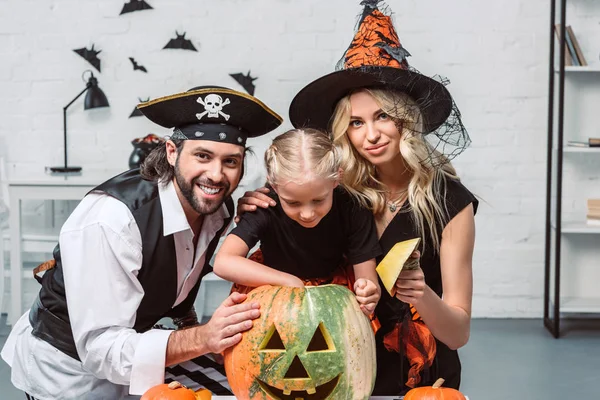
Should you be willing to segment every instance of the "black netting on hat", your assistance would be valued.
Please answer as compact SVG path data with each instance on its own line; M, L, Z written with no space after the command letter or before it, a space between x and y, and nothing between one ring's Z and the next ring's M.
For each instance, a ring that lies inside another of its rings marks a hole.
M446 99L447 105L442 106L434 90L429 92L426 96L420 96L415 100L420 111L425 110L431 111L426 114L421 114L420 128L407 131L407 127L404 128L405 139L415 135L423 137L427 144L428 157L420 161L424 164L429 164L435 167L439 167L449 162L466 150L471 145L471 139L461 119L461 113L453 99L450 97ZM438 82L445 87L451 82L445 77L435 75L432 79ZM398 104L397 108L398 110L406 108L405 104ZM432 111L438 111L435 109L449 109L441 113ZM420 73L411 66L410 70L415 73Z
M469 147L471 143L471 139L465 127L462 122L461 113L453 99L452 106L450 114L446 120L435 130L427 134L425 138L431 146L434 154L430 155L434 165L444 164L436 154L443 155L449 162ZM445 77L435 75L433 79L438 80L442 85L446 86L451 82Z

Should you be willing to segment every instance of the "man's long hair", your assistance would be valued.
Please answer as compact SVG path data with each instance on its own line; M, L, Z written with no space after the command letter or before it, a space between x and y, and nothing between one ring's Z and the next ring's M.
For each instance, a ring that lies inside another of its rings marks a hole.
M166 149L166 144L163 144L152 150L142 163L140 169L141 176L146 180L164 183L170 182L175 176L175 167L171 165L168 161ZM184 140L178 139L169 139L175 144L178 154L179 154L183 146Z

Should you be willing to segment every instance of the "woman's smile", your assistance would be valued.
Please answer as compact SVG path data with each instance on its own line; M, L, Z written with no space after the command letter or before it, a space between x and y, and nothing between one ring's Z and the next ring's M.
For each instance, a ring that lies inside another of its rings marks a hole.
M370 146L366 148L366 151L370 154L375 156L378 155L382 154L387 148L389 144L389 142L385 142L387 143L382 143L375 145Z

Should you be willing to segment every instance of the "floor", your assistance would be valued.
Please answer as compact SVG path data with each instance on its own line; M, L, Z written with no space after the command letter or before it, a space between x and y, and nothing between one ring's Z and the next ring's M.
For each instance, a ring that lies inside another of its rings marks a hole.
M470 342L460 352L463 365L463 384L460 390L472 400L505 400L509 399L528 400L600 399L600 320L568 321L564 324L565 329L562 337L556 341L544 328L541 320L500 320L479 319L473 321ZM15 389L10 382L10 368L0 360L0 399L5 400L24 400L24 395ZM4 323L4 316L0 322L0 346L4 344L8 330Z

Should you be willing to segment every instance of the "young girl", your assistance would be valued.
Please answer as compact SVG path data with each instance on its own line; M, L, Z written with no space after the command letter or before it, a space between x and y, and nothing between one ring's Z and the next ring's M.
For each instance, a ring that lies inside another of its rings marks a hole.
M237 225L225 240L215 259L214 271L218 276L238 284L253 287L267 284L286 286L303 287L305 281L313 281L331 277L346 262L353 266L355 281L353 288L362 311L368 316L372 313L380 296L375 260L381 253L373 216L369 210L360 206L339 184L341 178L340 155L329 137L320 131L312 129L295 129L287 132L276 138L265 154L267 180L272 190L269 197L276 202L276 206L243 215ZM265 265L246 258L248 253L259 241Z

